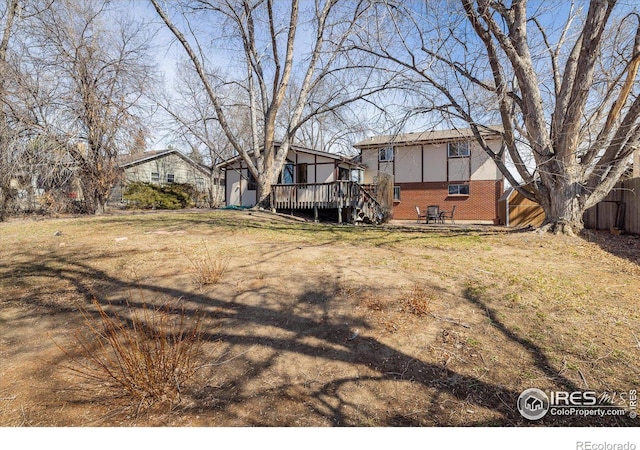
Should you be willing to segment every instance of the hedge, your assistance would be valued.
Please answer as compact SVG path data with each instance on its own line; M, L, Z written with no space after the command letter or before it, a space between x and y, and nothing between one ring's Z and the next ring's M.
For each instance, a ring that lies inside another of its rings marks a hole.
M196 191L192 185L187 183L175 183L157 184L145 182L132 182L127 184L123 193L123 199L128 202L131 206L144 209L179 209L193 206Z

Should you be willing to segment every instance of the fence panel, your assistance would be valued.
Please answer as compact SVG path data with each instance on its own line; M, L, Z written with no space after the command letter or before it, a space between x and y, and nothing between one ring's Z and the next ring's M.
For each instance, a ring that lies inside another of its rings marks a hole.
M585 227L593 229L609 229L613 227L620 226L626 231L630 233L640 234L640 178L634 178L619 182L606 198L598 204L585 212L584 219Z
M624 184L622 193L625 206L625 230L631 233L640 234L640 177L624 181L623 184Z

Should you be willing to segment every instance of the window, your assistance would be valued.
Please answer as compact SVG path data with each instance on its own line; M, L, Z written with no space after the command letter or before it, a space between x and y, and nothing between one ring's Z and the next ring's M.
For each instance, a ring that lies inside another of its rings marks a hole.
M160 174L157 172L151 172L151 182L159 182L160 180Z
M297 164L296 183L302 184L306 184L308 179L307 174L308 176L308 164L306 163L301 163Z
M469 185L467 184L450 184L448 187L448 194L451 195L470 195Z
M205 185L204 178L200 177L196 177L195 179L196 187L199 191L203 191L205 189Z
M291 163L286 163L283 168L283 170L279 181L280 181L281 184L293 184L294 182L294 165Z
M379 161L384 162L393 161L394 157L394 151L393 147L386 147L384 148L380 148L379 151Z
M251 172L247 168L247 189L249 190L253 190L253 191L257 190L257 183L255 178Z
M167 183L174 183L175 181L175 175L173 174L167 174Z
M393 200L396 201L400 201L401 199L401 187L399 186L394 186L393 196Z
M459 157L466 157L470 156L470 141L460 141L458 142L450 142L448 145L448 157L452 158Z
M350 179L350 170L346 168L340 167L338 169L338 180L345 181L349 181Z

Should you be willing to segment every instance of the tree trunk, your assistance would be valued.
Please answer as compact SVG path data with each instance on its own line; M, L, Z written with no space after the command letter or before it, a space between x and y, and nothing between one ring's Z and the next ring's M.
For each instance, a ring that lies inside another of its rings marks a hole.
M81 181L82 194L84 199L84 206L87 214L100 215L104 214L106 208L106 204L108 196L104 193L99 184L90 179Z
M583 216L585 210L584 205L584 198L576 194L576 186L574 183L559 186L541 203L546 216L545 220L540 229L542 232L552 232L556 234L564 234L574 236L580 233L584 229Z
M7 209L10 198L10 193L9 188L1 187L0 188L0 222L3 222L5 220L6 214Z
M269 173L263 173L257 180L256 207L260 207L266 209L271 209L271 192L273 175Z

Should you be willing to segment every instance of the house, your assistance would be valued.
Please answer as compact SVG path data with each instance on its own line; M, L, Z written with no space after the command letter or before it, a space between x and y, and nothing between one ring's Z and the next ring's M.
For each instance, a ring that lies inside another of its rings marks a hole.
M124 188L128 182L167 183L184 183L191 184L199 194L196 202L196 206L212 206L220 203L223 195L223 181L216 177L210 168L193 160L175 149L160 150L144 152L139 154L123 155L118 158L118 165L122 172L119 180L114 187L110 197L111 201L121 201Z
M500 220L500 224L513 227L525 226L529 226L537 227L541 226L545 218L545 214L543 208L537 203L527 198L513 188L508 188L498 200L498 215Z
M9 180L9 185L11 192L10 202L7 208L16 211L28 212L39 211L45 209L57 212L77 212L83 209L83 196L79 178L77 174L78 168L70 154L64 148L61 152L49 153L42 152L38 158L28 159L14 169Z
M498 200L503 192L504 180L495 163L477 143L470 129L453 129L371 137L355 144L354 147L360 151L360 159L365 168L364 183L374 183L381 173L392 175L394 179L393 219L416 219L416 206L423 210L430 205L438 205L440 209L451 211L455 205L455 219L498 222ZM499 151L502 145L501 135L498 128L483 132L487 143L495 152Z
M291 146L277 184L272 185L271 201L273 210L311 212L317 220L320 209L337 214L338 222L351 219L357 220L358 213L361 219L368 218L375 222L375 202L370 193L366 192L359 182L363 176L362 166L355 160L343 156L300 146ZM224 171L226 203L228 206L255 207L257 196L257 183L241 157L237 156L220 164L219 168Z

